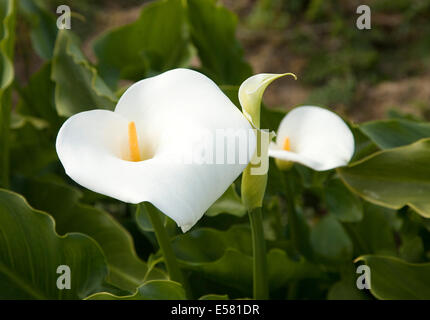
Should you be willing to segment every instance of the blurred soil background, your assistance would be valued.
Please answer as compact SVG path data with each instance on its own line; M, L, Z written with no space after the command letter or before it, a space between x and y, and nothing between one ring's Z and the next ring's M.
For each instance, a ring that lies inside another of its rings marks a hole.
M270 86L263 99L269 107L289 109L300 104L314 104L329 107L357 122L388 117L405 116L430 120L430 0L285 0L220 0L222 4L237 14L238 18L237 36L243 47L248 61L252 66L254 73L269 72L277 73L292 72L298 76L298 82L287 78L279 80ZM85 54L95 63L95 58L92 48L92 40L108 29L133 22L139 15L141 7L150 1L126 0L75 0L70 4L72 11L72 28L84 41L83 46ZM29 51L30 40L24 24L17 38L16 59L18 63L17 78L25 83L30 74L40 67L41 61ZM368 4L372 11L371 30L360 30L356 29L357 7L362 4ZM54 14L56 6L68 1L47 0ZM199 61L192 61L193 65L198 65Z

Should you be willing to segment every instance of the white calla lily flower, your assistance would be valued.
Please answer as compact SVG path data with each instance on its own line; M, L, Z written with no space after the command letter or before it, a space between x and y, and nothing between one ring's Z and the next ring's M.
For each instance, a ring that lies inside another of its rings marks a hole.
M278 160L288 162L297 162L318 171L323 171L346 165L350 160L354 152L354 138L352 133L344 121L336 114L328 110L319 107L311 106L302 106L294 109L287 114L280 123L276 139L276 143L272 143L269 147L269 156L276 158Z
M184 162L190 151L194 154L204 155L208 135L214 137L217 130L231 130L225 136L235 135L235 131L242 130L252 133L250 124L240 111L209 78L195 71L184 69L175 69L154 77L142 80L131 86L121 97L114 112L105 110L95 110L79 113L69 118L62 126L57 136L56 147L59 158L67 173L74 181L91 190L128 203L136 204L147 201L171 218L186 232L201 218L206 211L228 188L246 167L256 147L255 134L247 135L247 146L249 153L243 162L226 163L194 161L189 163Z

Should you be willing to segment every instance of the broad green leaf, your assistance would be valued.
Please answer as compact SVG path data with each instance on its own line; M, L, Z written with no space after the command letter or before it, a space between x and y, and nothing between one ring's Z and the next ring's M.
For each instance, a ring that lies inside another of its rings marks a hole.
M52 70L51 77L55 84L55 103L58 114L62 116L70 116L76 113L92 109L113 109L117 100L114 94L99 76L96 69L91 65L84 56L79 46L79 41L77 37L68 30L63 29L58 32L52 63Z
M11 93L10 89L14 76L13 60L15 33L16 7L16 0L4 0L0 2L0 186L4 185L5 186L9 185L9 169L10 165L9 154L9 146L10 148L9 136L11 112Z
M125 296L118 296L105 292L97 293L90 296L85 299L90 300L185 300L185 292L183 288L179 283L168 280L151 280L139 287L133 295Z
M25 193L30 204L36 208L44 210L53 216L56 221L57 226L57 230L60 234L64 234L68 232L80 232L91 236L100 246L105 254L107 260L109 271L109 276L108 281L119 288L133 292L134 290L146 280L166 277L163 273L157 269L153 269L149 275L147 265L137 257L132 239L129 233L114 219L106 212L78 202L81 195L79 191L68 186L58 183L45 180L38 180L34 179L26 181L24 194Z
M83 298L97 290L101 285L107 273L107 269L104 256L96 242L85 235L77 233L71 233L61 237L55 232L53 219L43 212L32 209L21 195L5 190L0 190L0 298L5 299L74 299ZM69 290L59 290L57 286L57 278L61 275L57 273L57 268L62 265L69 266L71 273L71 285Z
M430 137L430 123L424 123L415 121L398 119L392 120L383 120L373 121L362 124L359 126L360 130L382 149L388 149L407 145L415 142L421 139Z
M355 244L355 250L357 255L368 254L373 254L396 255L397 253L394 235L395 229L396 219L398 219L397 213L393 210L371 204L366 202L363 209L363 219L358 223L348 224L347 226L350 233Z
M251 68L245 60L241 46L235 37L237 18L234 14L222 6L216 0L186 0L192 42L197 49L202 65L202 71L218 84L229 85L238 85L252 74Z
M426 300L430 299L430 263L413 264L394 257L390 257L373 255L365 255L357 259L357 261L362 261L371 269L371 292L376 298L390 300L422 299Z
M39 0L20 0L19 3L20 8L23 13L25 18L29 21L31 27L30 30L30 35L33 46L36 52L42 59L47 60L52 58L56 37L58 29L56 25L56 21L55 16L44 7L44 3Z
M94 49L99 61L99 68L103 76L111 85L115 84L119 77L136 81L156 73L179 67L184 66L190 54L188 29L186 21L186 13L181 0L162 0L144 6L138 19L133 23L110 30L97 39L94 44Z
M367 300L367 297L361 290L357 289L355 281L350 281L340 280L333 285L330 289L327 296L327 300Z
M366 294L366 290L362 290L358 289L356 284L357 278L361 275L356 273L356 269L351 260L340 267L340 273L341 279L330 287L327 297L328 300L368 300L370 297Z
M331 179L328 183L324 190L325 194L325 198L328 210L332 214L341 222L352 222L361 221L363 214L363 207L361 201L355 194L351 193L339 179Z
M315 254L323 261L329 263L334 263L340 261L350 260L352 256L353 245L348 235L340 223L330 214L318 221L316 225L311 230L311 236L310 234L311 241Z
M418 213L425 217L430 217L430 144L430 139L424 139L410 145L387 150L381 151L352 164L347 167L339 168L338 172L340 176L350 189L365 199L373 203L393 209L398 209L406 205L410 206Z
M19 90L20 98L21 98L18 105L18 114L25 117L23 118L32 117L46 120L48 126L57 131L62 120L58 115L55 106L54 98L55 92L55 85L50 78L51 70L51 63L46 63L36 72L31 76L27 86Z
M196 229L173 239L172 244L175 253L183 268L192 272L191 278L198 275L209 281L228 287L246 295L252 293L252 254L251 235L248 227L235 226L225 232L207 228ZM269 250L267 257L268 261L268 270L270 289L275 290L281 288L291 281L306 278L315 278L321 276L319 268L303 259L295 261L289 258L283 250L276 248Z
M222 213L230 214L234 215L238 217L242 217L247 213L245 206L243 205L239 196L236 192L234 184L227 189L227 191L207 210L206 215L209 216L215 216Z

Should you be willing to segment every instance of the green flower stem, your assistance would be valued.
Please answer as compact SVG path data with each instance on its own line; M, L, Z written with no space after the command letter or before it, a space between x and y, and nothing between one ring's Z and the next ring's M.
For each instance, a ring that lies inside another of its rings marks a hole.
M162 253L164 257L164 261L170 278L172 280L181 283L186 288L185 279L177 261L170 242L169 237L160 217L160 212L156 208L151 205L147 205L146 207L150 221L152 225L159 245Z
M262 300L269 298L268 277L267 272L267 263L266 246L264 237L263 222L261 207L260 207L249 210L249 216L252 233L253 249L253 293L254 299Z

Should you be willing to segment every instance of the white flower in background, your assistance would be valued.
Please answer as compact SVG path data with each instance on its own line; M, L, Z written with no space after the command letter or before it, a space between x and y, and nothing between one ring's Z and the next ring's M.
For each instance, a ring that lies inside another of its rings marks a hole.
M200 219L205 212L227 189L246 167L255 149L255 134L246 137L250 152L245 163L237 161L233 164L199 163L193 162L188 164L183 162L190 150L200 155L206 152L203 134L215 136L217 130L226 129L229 135L234 135L234 131L244 130L247 134L251 128L248 121L236 107L210 79L198 72L186 69L175 69L154 77L137 82L128 89L119 100L114 112L105 110L95 110L79 113L69 118L62 126L57 136L56 147L59 158L67 173L74 181L93 191L133 204L148 201L172 219L186 232Z
M353 135L346 123L336 114L328 110L319 107L311 106L302 106L294 109L287 114L280 123L276 139L276 143L272 143L269 147L269 156L276 158L278 164L288 166L288 163L297 162L318 171L323 171L346 165L350 160L354 152L354 140Z

